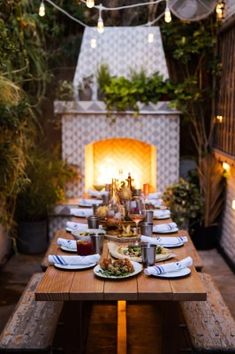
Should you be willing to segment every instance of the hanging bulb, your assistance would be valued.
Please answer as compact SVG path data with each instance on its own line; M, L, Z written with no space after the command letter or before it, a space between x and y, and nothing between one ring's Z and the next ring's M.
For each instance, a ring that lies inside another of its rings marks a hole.
M164 19L166 23L170 23L172 19L170 10L168 4L168 0L166 2L166 6L165 10Z
M96 48L97 45L96 40L97 39L93 38L90 40L90 44L91 48Z
M39 8L39 16L43 17L44 15L45 17L45 5L43 0L42 0Z
M154 39L154 35L151 31L149 34L148 32L148 43L153 43Z
M95 4L94 0L86 0L86 6L89 8L93 8Z
M99 33L103 33L104 31L104 25L102 17L102 6L100 3L99 8L99 16L97 24L97 30Z
M223 2L218 2L216 6L216 12L217 20L219 20L219 21L223 19L224 15L224 6Z

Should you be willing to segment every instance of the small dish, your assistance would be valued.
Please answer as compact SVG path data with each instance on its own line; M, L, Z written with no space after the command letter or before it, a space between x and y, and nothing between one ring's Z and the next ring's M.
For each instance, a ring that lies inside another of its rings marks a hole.
M60 248L62 250L68 252L76 253L77 251L77 249L75 248L71 248L61 245Z
M190 274L191 273L191 269L186 267L174 272L170 272L157 275L153 275L156 277L167 278L176 278L183 277Z
M97 263L93 263L84 265L64 265L55 263L54 266L55 267L60 269L69 270L78 270L87 269L95 266L96 264Z

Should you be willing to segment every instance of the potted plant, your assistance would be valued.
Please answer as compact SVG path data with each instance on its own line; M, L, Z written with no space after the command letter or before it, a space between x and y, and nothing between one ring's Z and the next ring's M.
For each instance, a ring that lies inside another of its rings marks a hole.
M23 253L29 254L45 252L48 244L47 225L47 218L49 210L54 207L57 202L64 199L64 188L66 184L76 176L75 170L65 162L60 159L54 154L49 154L48 152L40 150L34 150L31 154L26 170L28 180L23 189L17 196L15 217L18 224L18 234L16 240L18 250Z

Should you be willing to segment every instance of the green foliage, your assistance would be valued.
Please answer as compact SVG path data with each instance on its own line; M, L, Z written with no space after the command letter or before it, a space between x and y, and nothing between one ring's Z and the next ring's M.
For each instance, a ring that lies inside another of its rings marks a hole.
M129 79L122 76L118 77L111 77L107 66L103 66L98 73L98 84L103 94L103 98L109 112L114 110L121 111L132 110L137 113L139 112L138 101L147 104L150 102L157 103L161 99L169 98L173 91L173 86L169 80L164 80L162 75L158 73L154 73L151 77L147 77L144 71L139 72L139 73L132 71Z
M190 233L195 225L200 221L202 210L203 205L201 200L200 191L197 184L193 183L182 178L180 178L179 182L171 185L166 189L163 195L163 199L168 208L171 210L172 215L172 219L176 222L179 227L189 228Z
M57 154L34 149L31 153L26 169L27 181L17 197L16 206L16 221L28 221L41 220L46 218L49 210L58 202L64 199L64 190L66 183L78 177L74 169L65 162L58 158Z
M69 100L73 100L73 87L72 82L66 81L68 80L58 81L58 87L56 91L56 98L60 100L65 100L65 101Z

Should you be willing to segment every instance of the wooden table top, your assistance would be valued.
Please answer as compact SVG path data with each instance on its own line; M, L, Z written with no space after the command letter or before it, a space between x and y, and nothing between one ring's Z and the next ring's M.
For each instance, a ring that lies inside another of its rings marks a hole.
M175 260L179 260L189 256L193 257L194 265L191 274L187 277L175 279L164 279L155 277L147 276L142 272L135 276L121 280L102 279L94 275L93 269L71 271L58 269L51 265L48 266L44 275L35 292L35 296L36 300L58 301L79 300L79 301L88 300L94 301L121 300L136 301L134 300L147 301L188 301L193 300L197 301L206 300L206 292L195 268L196 264L201 264L200 258L190 238L189 241L179 248L173 250L176 255L174 259L165 262L171 262ZM73 239L72 235L63 230L58 231L49 248L47 254L69 254L62 251L56 244L56 238L61 237L69 239ZM104 251L104 256L108 256L108 249L105 244ZM187 231L178 231L180 235L187 235ZM170 221L166 219L164 222ZM168 233L167 236L172 236Z

